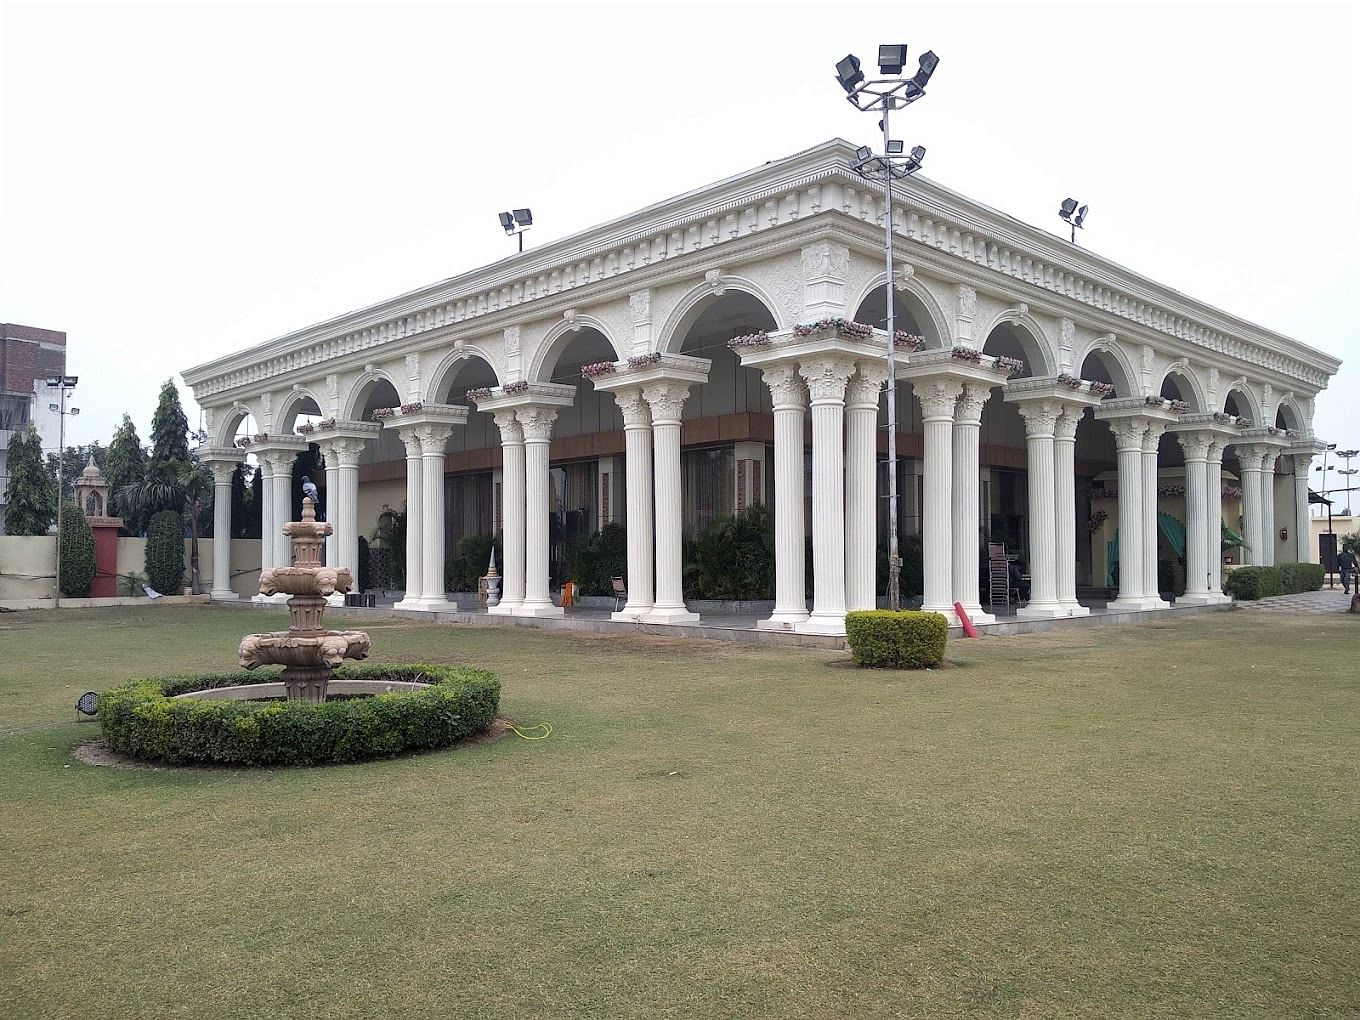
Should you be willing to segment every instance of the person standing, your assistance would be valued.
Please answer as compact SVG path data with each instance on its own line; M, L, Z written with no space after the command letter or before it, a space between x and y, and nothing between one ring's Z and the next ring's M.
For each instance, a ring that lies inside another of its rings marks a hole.
M1357 567L1357 559L1354 553L1349 549L1343 549L1336 560L1341 576L1344 593L1349 594L1350 590L1352 577ZM1357 581L1357 590L1360 590L1360 581Z

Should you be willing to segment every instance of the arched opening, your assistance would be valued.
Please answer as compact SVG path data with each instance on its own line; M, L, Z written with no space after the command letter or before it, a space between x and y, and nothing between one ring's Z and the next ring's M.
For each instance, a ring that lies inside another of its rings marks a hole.
M983 353L995 357L1010 357L1024 362L1024 368L1013 378L1027 378L1046 374L1047 361L1041 344L1027 328L1018 324L1004 322L997 325L989 332L982 346Z
M467 425L453 430L446 447L445 516L446 571L451 591L476 591L478 578L486 573L493 545L496 549L498 562L503 563L497 537L502 528L501 509L500 436L491 413L478 411L476 403L466 397L469 390L496 387L499 381L492 366L479 355L470 355L450 364L434 386L435 402L469 407Z
M940 333L921 299L911 291L895 290L893 303L894 317L894 329L926 338L926 349L936 349L944 346ZM868 293L860 303L854 315L854 321L887 330L885 288L880 284Z
M1289 431L1303 432L1302 419L1297 410L1290 402L1284 401L1278 407L1275 420L1275 427Z
M1160 387L1159 394L1163 399L1179 401L1185 404L1191 412L1201 413L1204 409L1198 390L1191 379L1182 372L1173 370L1165 376Z
M1227 413L1243 419L1244 425L1248 427L1260 425L1262 423L1256 420L1256 405L1252 396L1246 391L1236 386L1229 389L1225 400L1223 410Z
M291 395L280 410L275 430L277 435L288 435L297 434L298 427L302 425L314 425L323 418L321 410L313 395L301 390Z

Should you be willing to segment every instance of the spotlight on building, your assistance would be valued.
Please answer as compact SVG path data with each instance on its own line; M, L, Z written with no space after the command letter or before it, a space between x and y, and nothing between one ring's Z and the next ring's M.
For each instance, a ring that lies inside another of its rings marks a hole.
M1076 229L1083 228L1089 205L1079 205L1077 200L1069 197L1062 202L1059 212L1060 218L1071 226L1071 240L1075 245Z
M531 209L522 208L498 214L499 221L507 236L518 236L519 251L523 252L523 233L533 225Z
M1076 210L1078 204L1077 200L1070 198L1066 198L1061 204L1059 215L1064 221L1069 220L1072 215Z
M851 53L836 63L837 78L841 86L847 94L853 93L858 85L864 81L864 75L861 70L861 61Z
M500 212L499 217L500 223L507 235L513 234L515 223L513 215L509 212Z
M889 140L887 144L887 153L890 155L901 155L904 150L904 143L900 140Z
M925 146L917 145L911 151L911 160L915 162L918 166L923 162L926 152Z
M904 44L884 44L879 46L878 57L880 72L886 75L897 75L901 73L906 61L908 47Z
M513 212L515 222L521 227L527 227L532 225L532 215L531 210L527 209L515 209Z
M855 153L857 162L863 162L872 156L873 152L872 148L868 146L862 146L857 148Z
M918 72L913 76L912 81L917 88L923 90L938 66L939 58L932 51L928 51L919 58L919 65Z

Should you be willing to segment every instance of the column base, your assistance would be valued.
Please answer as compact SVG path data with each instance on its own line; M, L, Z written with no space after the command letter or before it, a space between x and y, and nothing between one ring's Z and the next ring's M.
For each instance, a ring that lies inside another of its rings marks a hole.
M952 605L946 606L937 606L923 605L920 611L925 612L935 612L945 617L947 622L948 626L953 627L961 626L961 622L954 611Z
M458 611L457 604L445 598L428 597L413 599L405 599L393 606L393 610L407 612L425 612L450 613Z
M486 611L488 615L515 615L522 606L523 603L518 601L511 602L504 599L494 606L488 606Z
M846 632L844 614L814 612L803 622L795 625L793 629L795 633L821 635L844 636Z
M991 624L997 622L997 618L995 615L985 612L978 603L973 604L963 604L962 607L971 622L975 625L980 625Z
M1231 597L1221 593L1200 592L1196 593L1187 593L1177 598L1175 605L1195 606L1216 605L1225 604L1231 601Z
M1066 609L1060 604L1055 602L1040 604L1031 601L1029 604L1017 610L1016 619L1027 620L1033 619L1040 620L1064 618L1069 615Z
M1146 596L1133 596L1125 597L1121 596L1109 604L1107 608L1112 611L1119 612L1138 612L1161 608L1160 600L1153 601Z
M514 610L513 615L522 617L551 618L564 617L564 610L560 607L554 605L550 602L526 602Z
M758 630L779 631L792 631L809 619L809 614L805 611L788 610L790 611L777 611L769 618L758 621L756 625Z
M695 624L699 622L700 618L699 614L690 611L683 606L654 606L641 621L649 624L670 625L678 625Z
M1074 601L1072 602L1060 602L1060 605L1066 617L1082 617L1089 616L1091 612L1090 608Z
M214 590L210 592L210 601L235 601L239 600L241 596L237 593L233 591L222 591Z
M623 609L612 612L610 616L611 621L622 622L639 622L653 611L653 605L640 605L630 606L626 604Z
M344 593L336 592L325 597L327 606L332 607L343 606L345 599Z

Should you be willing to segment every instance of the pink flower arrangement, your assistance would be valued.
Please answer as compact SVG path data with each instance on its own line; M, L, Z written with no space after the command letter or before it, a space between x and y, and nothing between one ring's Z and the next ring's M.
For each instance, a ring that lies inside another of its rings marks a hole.
M268 438L268 434L264 433L254 434L251 441L259 443L267 442Z
M735 337L728 341L727 346L734 350L745 347L754 347L767 345L772 341L765 331L756 332Z
M1184 414L1190 412L1190 405L1184 401L1175 399L1168 401L1169 409L1178 414Z
M528 392L529 388L529 382L521 380L516 382L508 383L502 387L502 391L507 395L513 395Z
M336 420L333 416L319 421L316 426L319 429L326 430L336 428Z
M954 346L951 350L951 357L958 360L976 363L980 363L982 355L981 351L975 348L964 346Z
M1066 373L1062 373L1056 378L1059 384L1075 390L1080 389L1085 385L1083 380L1075 376Z
M418 401L416 402L402 404L400 408L400 413L404 415L408 414L417 413L423 409L423 402Z
M592 379L616 372L615 365L611 362L603 361L594 363L586 364L581 367L581 374L583 378Z
M311 435L315 429L314 425L308 423L304 423L296 427L296 432L301 435Z
M1115 385L1096 381L1091 381L1087 384L1090 392L1103 398L1111 396L1115 393Z
M905 331L897 330L894 336L894 347L903 348L915 351L923 349L926 343L926 338L923 336L909 333Z
M492 394L492 390L487 387L482 387L478 388L473 388L466 391L467 398L475 402L479 402L490 398Z
M995 360L996 367L1007 371L1013 375L1022 371L1025 366L1023 361L1019 359L1002 356L998 356Z
M874 327L842 318L830 318L811 323L794 326L793 334L798 337L802 337L824 332L833 332L838 335L850 339L863 340L872 339Z
M238 439L234 443L235 447L244 449L250 446L252 441L250 437L243 437Z
M375 408L370 417L374 421L383 421L394 416L396 412L396 408L388 407L383 408Z
M627 359L627 364L630 369L637 369L645 367L649 365L659 363L662 357L659 351L646 354L632 356Z

